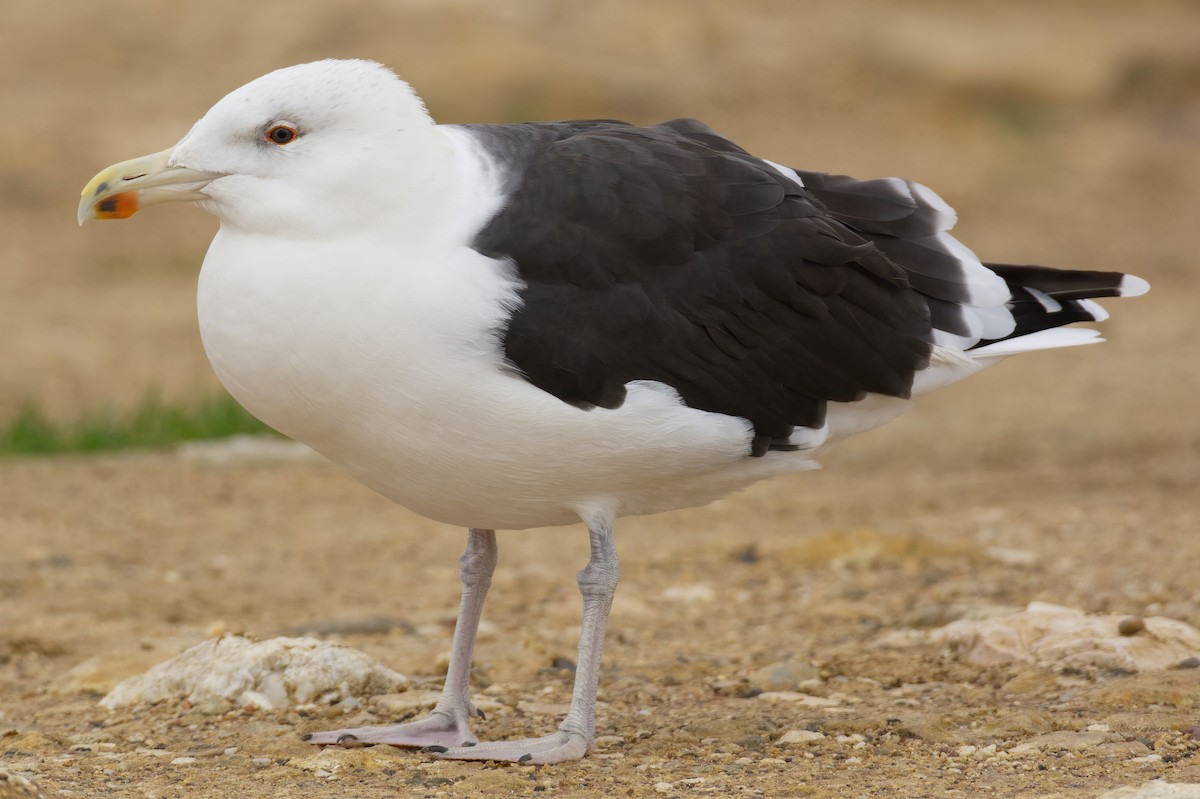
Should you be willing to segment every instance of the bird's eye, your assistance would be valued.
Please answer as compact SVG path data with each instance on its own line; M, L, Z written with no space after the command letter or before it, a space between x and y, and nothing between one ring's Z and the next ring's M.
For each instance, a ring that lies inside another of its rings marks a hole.
M282 146L290 143L299 137L299 133L295 128L290 125L284 124L278 124L271 127L266 133L265 138L269 143Z

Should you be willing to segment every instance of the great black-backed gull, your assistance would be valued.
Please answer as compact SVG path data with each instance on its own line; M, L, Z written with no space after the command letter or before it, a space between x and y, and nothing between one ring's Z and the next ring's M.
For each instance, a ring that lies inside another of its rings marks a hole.
M221 381L248 410L284 434L305 442L375 490L431 519L471 528L460 568L464 589L442 698L427 719L311 735L318 745L383 743L423 748L441 757L548 763L580 758L592 747L600 650L619 569L612 535L615 518L706 503L763 478L815 467L826 444L893 419L918 395L961 379L1013 353L1100 341L1095 331L1059 326L1106 318L1092 297L1140 295L1148 284L1130 275L984 263L947 233L955 221L953 210L928 188L900 178L868 180L797 170L755 157L693 119L645 127L604 120L498 125L436 125L409 86L375 62L329 60L275 71L222 98L172 149L105 169L84 188L78 218L122 218L151 203L191 200L221 219L199 278L199 319L204 346ZM468 679L475 634L497 556L496 531L578 522L589 530L592 557L578 576L584 615L571 711L555 733L538 739L480 744L472 733Z

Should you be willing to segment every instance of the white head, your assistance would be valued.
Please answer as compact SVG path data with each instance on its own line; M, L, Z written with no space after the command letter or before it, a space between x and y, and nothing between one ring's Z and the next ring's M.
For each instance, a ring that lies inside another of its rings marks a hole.
M378 63L358 60L327 60L282 69L263 76L228 94L200 119L175 147L157 154L117 164L98 174L84 189L79 218L126 218L144 205L174 200L195 200L229 226L264 233L313 234L334 226L343 230L384 213L403 213L405 203L419 204L422 183L430 177L435 127L418 96L392 72Z

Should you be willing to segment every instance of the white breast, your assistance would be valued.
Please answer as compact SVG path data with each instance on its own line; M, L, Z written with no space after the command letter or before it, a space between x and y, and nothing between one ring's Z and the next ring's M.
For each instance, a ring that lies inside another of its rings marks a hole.
M449 523L481 527L513 528L568 523L600 506L621 513L651 512L707 502L765 475L812 466L798 458L747 459L750 429L745 420L686 408L671 389L652 383L634 383L621 409L581 411L536 388L504 365L497 337L518 288L501 264L464 247L452 253L411 252L403 243L374 240L292 243L222 231L214 241L199 279L199 311L202 339L215 371L235 398L267 424L323 453L366 484L419 513Z

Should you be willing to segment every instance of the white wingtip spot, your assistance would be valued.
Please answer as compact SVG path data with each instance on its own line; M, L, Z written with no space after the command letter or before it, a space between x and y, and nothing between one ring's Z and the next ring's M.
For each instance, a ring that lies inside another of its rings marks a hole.
M1109 318L1109 314L1104 307L1091 300L1086 299L1082 299L1077 301L1081 307L1092 316L1093 321L1100 322L1104 321Z
M1123 276L1118 288L1119 295L1123 297L1138 296L1142 295L1148 292L1150 288L1150 284L1145 280L1134 275L1127 274Z

